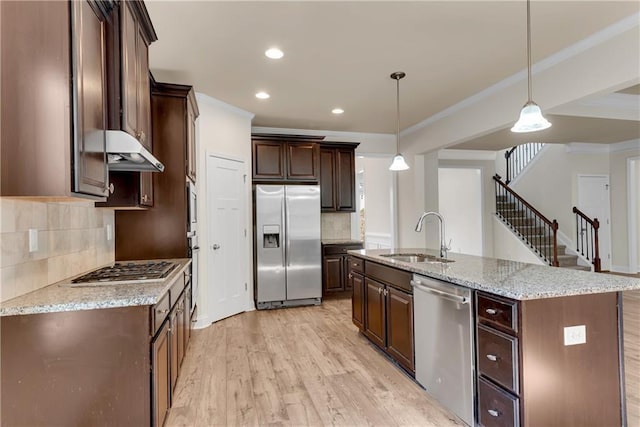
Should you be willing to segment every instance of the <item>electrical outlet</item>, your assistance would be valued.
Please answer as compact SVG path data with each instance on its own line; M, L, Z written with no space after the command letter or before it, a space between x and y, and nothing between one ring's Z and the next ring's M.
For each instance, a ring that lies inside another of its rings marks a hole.
M38 242L38 230L36 229L29 229L28 236L29 234L29 251L30 253L39 251Z
M106 239L107 241L111 241L113 238L113 234L112 225L110 224L106 224Z
M586 342L586 325L578 325L576 326L564 327L564 346L583 344L587 343Z

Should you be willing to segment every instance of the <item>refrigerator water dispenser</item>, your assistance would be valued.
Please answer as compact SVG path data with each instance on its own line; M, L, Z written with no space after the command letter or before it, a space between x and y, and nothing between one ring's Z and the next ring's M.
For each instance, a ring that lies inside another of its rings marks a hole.
M263 248L280 248L280 225L263 225Z

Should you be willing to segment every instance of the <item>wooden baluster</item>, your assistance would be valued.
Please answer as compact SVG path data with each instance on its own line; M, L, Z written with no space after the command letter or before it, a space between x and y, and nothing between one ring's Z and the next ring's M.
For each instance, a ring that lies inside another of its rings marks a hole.
M599 243L598 236L599 222L597 218L595 218L593 222L595 224L593 225L594 231L594 252L595 252L593 261L594 267L594 271L596 272L600 272L601 270L601 262L599 252Z

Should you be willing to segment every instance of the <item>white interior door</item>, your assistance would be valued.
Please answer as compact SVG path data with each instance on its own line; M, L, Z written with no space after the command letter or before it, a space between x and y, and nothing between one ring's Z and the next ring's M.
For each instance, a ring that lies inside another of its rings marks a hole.
M597 218L600 224L598 232L599 242L599 253L601 260L601 270L610 270L611 264L610 254L611 250L610 225L610 212L609 177L605 175L590 176L586 175L578 175L578 208L592 219Z
M248 297L246 254L244 250L246 239L245 229L244 174L245 167L244 162L208 155L207 160L207 186L208 214L207 223L209 232L208 239L209 244L206 250L206 258L209 268L208 283L212 322L228 317L246 310Z

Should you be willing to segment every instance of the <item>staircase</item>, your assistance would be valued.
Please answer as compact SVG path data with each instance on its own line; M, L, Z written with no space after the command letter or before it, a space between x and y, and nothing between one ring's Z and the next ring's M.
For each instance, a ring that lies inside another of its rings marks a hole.
M538 219L535 215L531 215L526 208L520 206L517 199L508 194L496 195L496 215L503 222L527 244L538 256L548 264L553 265L553 253L554 239L553 234L549 228ZM578 265L578 255L570 255L566 253L566 246L558 244L557 247L557 261L558 267L590 271L590 267Z

